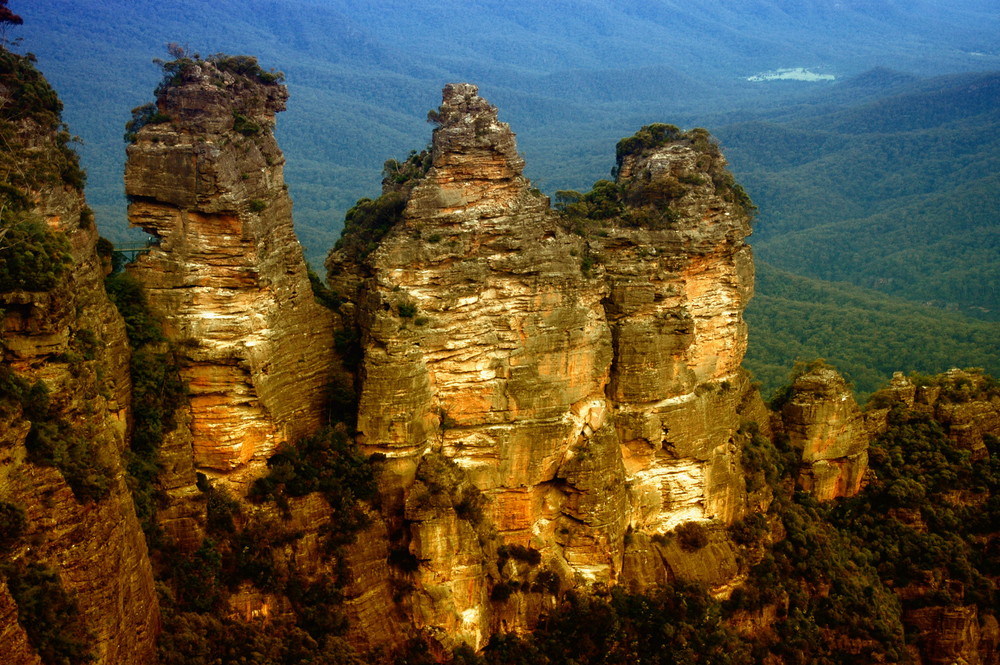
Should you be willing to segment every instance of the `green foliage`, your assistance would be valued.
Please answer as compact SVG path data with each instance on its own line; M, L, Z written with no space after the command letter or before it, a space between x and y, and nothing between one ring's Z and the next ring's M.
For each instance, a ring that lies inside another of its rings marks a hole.
M403 162L391 158L384 163L382 172L383 176L383 186L390 185L394 186L411 185L423 178L432 165L431 152L429 147L419 152L412 150Z
M101 501L109 494L114 476L112 469L98 454L99 450L90 433L73 426L53 410L42 420L34 420L26 442L29 458L33 463L44 466L52 466L58 469L72 490L77 500L82 502Z
M758 651L778 654L786 662L807 663L837 663L847 658L856 663L882 662L883 657L892 661L905 656L903 627L898 599L884 584L868 561L867 554L826 520L822 509L810 495L797 493L792 501L780 496L772 508L780 518L786 537L773 545L760 562L751 568L748 579L727 602L727 610L754 609L787 601L788 609L775 626L773 637L759 636L755 647Z
M463 662L477 662L490 665L506 665L514 663L545 663L551 665L614 663L639 663L676 664L687 663L732 664L752 662L749 651L733 630L723 625L720 605L698 586L675 583L644 595L630 594L618 587L609 592L567 593L558 606L540 621L533 633L523 637L501 634L494 636L479 661L469 661L469 654L462 654Z
M53 89L34 65L31 58L14 54L0 46L0 89L6 91L0 103L0 137L3 147L0 151L0 207L4 210L25 210L28 206L28 193L39 190L43 186L67 185L81 190L87 178L79 165L79 158L70 145L75 141L61 121L62 104Z
M249 622L219 614L201 613L167 610L164 619L164 628L159 640L159 662L163 665L214 665L218 663L305 665L320 663L327 665L367 665L368 661L360 657L342 636L331 636L315 639L307 631L284 619L272 620L267 622L255 620Z
M264 85L280 85L284 80L284 73L272 70L264 70L260 65L256 57L243 55L228 55L219 53L208 57L207 60L215 65L220 71L229 72L235 75L248 78Z
M768 487L773 491L780 491L784 480L790 477L798 465L797 453L791 450L787 444L787 437L777 436L774 442L759 433L756 423L744 423L738 432L744 442L742 450L741 463L747 491L752 492Z
M401 302L397 307L400 318L411 319L418 313L418 308L416 304L411 302Z
M498 548L498 555L499 561L498 566L503 567L503 563L506 559L511 558L526 563L531 566L535 566L541 564L541 553L537 550L533 548L516 544L511 545L503 545Z
M277 500L281 506L285 501L285 497L296 497L320 491L331 506L333 530L328 534L328 543L335 546L351 542L356 532L368 525L368 519L358 502L372 499L375 495L374 473L370 462L359 453L350 441L345 429L341 426L327 429L313 436L304 438L294 445L283 445L268 461L268 474L254 482L249 495L253 501Z
M416 500L423 505L443 508L452 507L459 518L466 520L475 527L484 525L486 499L482 494L468 479L464 471L451 459L439 454L429 454L422 457L416 473L416 480L424 485L423 493L416 495Z
M311 267L308 267L308 275L310 284L315 300L325 307L334 311L338 310L343 301L341 297L327 286Z
M704 524L697 522L685 522L675 529L678 541L682 549L687 552L695 552L705 547L709 541L708 529Z
M888 430L870 447L870 465L877 479L862 494L833 508L829 519L854 539L854 547L863 548L883 579L899 588L915 582L922 594L908 594L906 605L941 604L948 606L976 603L984 613L995 607L997 565L991 553L996 551L996 521L1000 514L997 492L1000 487L1000 462L995 451L976 459L949 440L942 427L925 413L908 411L898 404L890 411ZM977 498L971 501L953 496L959 487Z
M46 665L80 665L91 662L94 658L92 650L93 638L83 623L77 602L63 587L58 573L44 566L32 563L17 562L0 566L0 574L4 577L11 594L17 605L18 621L27 634L32 646Z
M166 344L160 323L151 312L141 283L129 273L117 273L105 278L105 289L125 321L126 331L132 350L130 369L133 391L133 425L130 448L125 455L130 487L138 516L149 541L155 545L159 538L155 517L160 494L156 483L160 472L159 453L163 438L176 427L175 413L185 399L186 390L179 373L179 364L174 349Z
M15 216L0 210L0 226L5 232L0 238L0 291L24 290L29 291L47 291L55 287L71 261L69 245L63 234L51 232L42 223L20 216Z
M262 130L261 126L248 118L244 115L234 110L233 113L233 131L249 137L259 135Z
M141 283L133 276L127 273L120 273L108 277L105 281L105 286L109 296L120 312L125 322L128 337L133 348L139 348L147 344L152 344L165 341L160 325L151 312Z
M643 127L631 137L621 139L616 146L616 161L619 169L622 165L625 157L639 155L644 152L682 139L685 135L679 128L673 125L661 123L654 123Z
M197 551L190 554L174 557L171 561L171 574L176 592L176 606L184 611L208 612L217 608L222 601L222 592L223 588L221 584L222 556L217 549L213 540L205 538Z
M402 218L402 213L406 204L406 197L400 192L389 192L376 199L362 198L345 214L344 231L334 247L362 258L374 251L380 241Z
M342 233L334 248L362 258L371 253L386 234L401 220L411 189L420 182L431 166L430 151L425 149L419 153L413 150L403 162L391 159L385 162L383 169L383 193L378 199L361 198L346 214Z
M108 495L113 478L113 471L98 454L98 449L89 431L75 427L65 420L50 399L48 389L41 380L30 384L7 366L0 366L0 411L8 414L19 408L31 425L25 444L32 464L57 467L79 502L100 501Z
M143 105L133 108L131 112L132 118L125 125L125 133L123 137L126 143L133 143L137 140L139 131L147 125L154 124L162 124L172 121L168 115L159 112L155 104L148 103Z
M248 206L250 211L254 213L259 213L263 211L267 208L267 204L264 200L254 199L249 202Z
M862 399L885 383L894 371L943 372L955 366L982 367L991 374L1000 374L1000 324L974 320L959 314L913 305L879 293L845 284L831 284L781 271L763 261L757 261L757 292L746 312L751 337L745 364L762 384L762 392L767 395L783 384L794 360L822 357L838 368Z

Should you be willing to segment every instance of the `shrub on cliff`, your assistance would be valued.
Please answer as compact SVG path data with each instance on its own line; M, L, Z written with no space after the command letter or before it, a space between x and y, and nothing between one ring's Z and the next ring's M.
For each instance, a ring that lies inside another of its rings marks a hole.
M32 646L44 664L81 665L94 661L94 655L91 650L93 638L84 625L76 601L63 587L58 573L42 565L22 562L0 565L0 574L6 581L9 590L17 605L18 622L24 629Z
M151 312L141 283L127 272L109 275L105 281L106 291L125 321L128 339L133 351L130 363L130 373L133 389L133 425L130 449L126 453L126 467L129 474L129 485L140 521L148 539L154 544L159 537L155 521L157 494L156 480L159 474L159 449L166 434L174 429L176 411L185 398L185 389L179 373L179 366L174 349L166 344L160 323Z
M314 492L321 492L330 504L333 516L332 520L333 530L327 534L329 544L335 546L352 541L356 532L368 524L368 520L358 501L370 500L376 495L373 469L368 459L360 455L349 439L345 430L342 426L327 429L313 436L302 439L294 445L284 444L268 461L268 474L253 483L248 497L259 502L274 500L280 505L286 505L286 497L298 497Z
M0 501L0 560L1 562L7 553L20 539L27 527L27 520L25 512L19 505L9 503L5 501Z
M362 198L346 213L342 235L335 245L335 249L362 259L373 251L382 239L401 219L411 190L423 177L431 167L430 151L426 149L420 152L412 151L404 162L391 159L386 161L383 168L383 194L376 199Z
M62 104L55 92L44 77L34 66L32 58L18 55L0 47L0 88L6 92L0 100L0 136L3 148L0 152L0 202L12 187L22 194L38 190L44 185L65 184L81 190L87 178L79 165L79 157L70 145L76 140L61 121ZM4 202L5 209L13 209L8 202Z
M47 387L41 380L31 384L8 367L0 365L0 411L7 413L19 408L23 416L31 425L25 444L31 463L57 468L79 502L100 501L106 497L113 481L113 472L104 460L99 457L89 432L71 425L51 401Z
M55 287L71 262L68 243L63 235L50 231L39 222L26 217L0 213L0 287L0 291L24 290L29 291L48 291Z

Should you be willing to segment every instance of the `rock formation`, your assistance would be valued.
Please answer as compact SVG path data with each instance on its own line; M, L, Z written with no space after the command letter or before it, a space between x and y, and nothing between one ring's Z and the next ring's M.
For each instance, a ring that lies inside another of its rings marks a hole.
M2 261L5 284L0 299L2 312L3 386L0 396L0 503L24 511L24 533L0 557L8 583L0 582L0 643L7 661L22 663L40 662L19 628L9 582L36 565L57 572L62 589L75 598L81 629L92 636L85 646L99 664L153 662L159 614L147 549L126 484L123 463L130 400L129 349L122 320L104 292L102 267L95 248L99 236L81 190L82 183L74 155L65 147L68 136L57 119L61 107L50 87L25 59L1 50L0 130L5 140L1 158L4 184L3 235ZM48 261L38 257L45 253L35 241L56 249Z
M801 451L802 464L799 477L800 486L822 500L852 496L860 490L863 477L868 467L868 430L864 418L843 378L832 368L820 364L799 375L791 385L788 397L781 407L780 415L784 430L794 448Z
M428 161L405 185L387 177L381 202L365 202L366 209L383 209L397 196L402 211L367 256L353 253L375 229L349 225L342 245L327 261L331 281L353 300L341 310L355 313L365 355L360 372L359 440L364 450L387 455L382 507L411 557L420 562L408 607L417 626L436 626L453 640L481 646L494 630L528 625L539 609L508 590L549 570L566 584L619 581L625 555L625 531L659 535L690 519L732 521L747 508L734 435L752 391L740 367L747 339L741 313L752 291L747 212L732 199L721 156L704 134L674 136L626 156L618 173L626 205L603 233L581 238L524 177L512 132L471 84L446 86ZM501 566L505 546L536 552L538 572ZM466 491L484 495L484 515L469 515ZM672 219L660 228L637 221L640 213ZM655 579L671 575L669 562L657 554ZM649 194L681 182L688 181L666 199ZM724 573L709 580L720 585L732 579Z
M332 319L330 313L315 302L301 250L292 230L291 205L283 179L283 157L272 135L275 113L282 110L288 93L276 75L262 71L252 58L237 57L208 60L179 59L158 91L157 105L141 117L128 153L125 178L130 222L156 237L152 248L129 269L145 284L151 307L163 320L168 337L183 348L183 376L190 390L189 443L178 443L179 449L192 446L194 465L207 473L226 474L267 458L278 445L317 430L323 423L323 410L332 364Z

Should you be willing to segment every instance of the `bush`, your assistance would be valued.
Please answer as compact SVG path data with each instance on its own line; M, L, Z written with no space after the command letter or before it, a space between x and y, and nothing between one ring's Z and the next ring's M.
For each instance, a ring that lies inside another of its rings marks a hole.
M294 445L283 444L268 461L268 474L254 482L249 493L250 499L259 502L276 499L281 504L285 496L303 496L312 492L322 492L332 509L331 531L327 535L329 544L338 545L352 542L355 534L368 524L368 518L358 502L375 498L375 486L373 468L366 458L359 454L348 438L344 427L327 429L311 437L304 438Z
M687 522L678 526L675 530L680 546L684 551L691 552L698 551L707 545L709 541L709 535L708 530L702 523L696 522Z
M0 566L0 573L5 577L8 588L17 605L18 621L25 631L31 644L44 663L56 663L68 665L80 665L94 661L94 656L91 650L93 639L83 624L76 601L63 587L58 573L44 566L32 563L19 563Z
M9 503L4 501L0 501L0 562L8 552L15 546L25 531L28 524L25 512L19 505Z
M6 233L0 240L0 291L24 290L29 291L48 291L55 287L71 262L70 247L63 234L54 233L38 221L8 216L0 221L0 227L6 228Z

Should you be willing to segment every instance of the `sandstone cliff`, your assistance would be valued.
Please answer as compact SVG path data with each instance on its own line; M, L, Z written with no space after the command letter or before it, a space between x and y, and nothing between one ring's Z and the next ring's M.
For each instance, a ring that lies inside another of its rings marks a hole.
M404 576L410 590L403 607L416 626L434 627L446 642L482 646L492 632L529 627L546 603L526 591L549 579L562 586L621 580L628 529L633 544L692 520L730 522L747 509L736 431L756 396L739 367L747 344L742 312L752 291L748 214L734 199L721 156L705 134L677 135L636 148L623 159L615 187L620 205L601 234L578 233L524 177L511 130L471 84L446 86L429 157L411 156L407 180L392 177L402 166L393 162L381 200L361 202L349 215L345 238L327 262L331 282L350 300L341 309L355 315L364 355L360 369L359 442L364 450L388 456L381 481L384 515L416 569ZM675 555L658 554L649 561L655 569L631 577L649 583L690 573ZM720 587L731 581L735 567L707 565L711 574L691 576ZM679 177L690 183L664 197L648 193L679 184ZM511 546L529 563L512 564Z
M274 115L283 109L288 94L276 75L262 71L252 58L234 57L209 60L181 59L170 64L155 106L140 112L132 129L135 141L129 146L125 178L130 222L155 236L152 248L129 269L144 283L152 309L162 318L168 338L182 347L182 375L189 388L190 411L176 446L179 465L192 453L194 466L206 472L242 478L249 463L259 465L281 444L317 430L324 423L325 387L331 380L333 327L331 314L315 302L301 250L292 230L291 205L283 179L283 157L273 137ZM193 471L188 467L179 486L193 484Z
M122 320L104 292L102 267L96 252L97 231L82 194L82 174L66 145L69 137L57 118L61 107L52 90L25 59L2 50L0 57L0 131L5 139L2 160L4 191L0 260L3 265L2 319L3 382L0 436L0 502L24 511L24 531L7 552L0 552L7 583L0 592L4 654L12 662L36 663L39 631L66 631L60 639L72 640L70 627L32 624L29 613L20 619L35 643L25 641L7 588L16 580L23 588L35 565L57 572L62 592L48 586L48 593L74 596L79 619L75 626L85 638L80 648L102 663L153 662L158 610L150 565L123 469L130 398L129 351ZM76 615L67 609L62 621Z

